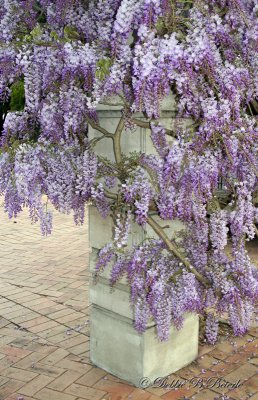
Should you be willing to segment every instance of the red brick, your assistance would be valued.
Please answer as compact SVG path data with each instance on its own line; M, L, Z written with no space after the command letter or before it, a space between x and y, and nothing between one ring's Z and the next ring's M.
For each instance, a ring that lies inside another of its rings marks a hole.
M157 387L153 387L151 386L146 389L145 390L150 393L156 396L161 397L163 395L168 393L168 390L164 389L166 388Z
M14 356L7 356L3 358L0 361L0 371L4 370L9 367L15 365L20 359Z
M73 371L69 370L69 371L64 372L61 376L56 379L49 384L48 387L54 390L62 391L76 381L82 376L82 373L80 372ZM78 383L80 383L79 380Z
M21 325L22 327L27 329L33 327L33 326L37 326L44 323L49 321L49 319L43 316L40 316L36 318L23 323L21 323Z
M94 388L101 390L105 392L118 394L123 396L131 394L135 388L134 387L127 384L123 384L118 382L112 381L109 379L100 379L94 386Z
M199 345L199 349L198 356L199 357L203 355L211 352L214 348L214 346L210 345Z
M108 374L103 370L98 368L93 367L90 371L83 375L76 383L87 386L92 386L105 376Z
M0 318L0 328L4 327L9 324L9 321L4 318Z
M71 384L67 389L66 388L64 392L75 396L78 397L82 397L83 399L92 400L99 400L103 398L103 397L106 393L106 391L93 388L86 387L82 385L75 384Z
M70 360L67 358L65 358L57 363L55 366L66 369L70 369L74 371L82 372L86 373L87 372L92 368L90 365L79 362L74 361Z
M84 318L85 318L84 314L83 314L79 312L75 312L73 313L72 313L63 317L56 318L56 319L58 322L63 324L68 322L76 320L81 317Z
M29 342L31 343L26 346L26 349L32 352L40 353L46 356L46 355L51 353L57 349L57 348L58 347L49 345L50 344L43 343L39 340L40 341Z
M20 396L20 398L24 397L19 393L15 393L11 395L4 399L7 400L17 400ZM27 396L25 396L27 397L23 399L26 400L36 400L32 398Z
M231 344L232 340L228 341L230 340L221 339L217 344L216 346L216 350L223 351L221 352L227 353L231 353L235 350L233 344Z
M43 400L66 400L74 400L77 398L71 395L61 392L55 391L48 388L45 388L41 390L36 394L34 395L36 399Z
M42 363L54 365L55 364L59 361L66 357L69 353L69 352L64 349L60 348L58 348L58 349L53 352L52 352L45 358L41 361Z
M43 375L39 375L20 389L19 392L24 395L33 396L34 396L34 394L38 392L53 380L53 378Z
M48 314L50 319L55 319L68 315L72 314L75 312L71 309L67 308L62 308L62 309L57 311L53 311L53 313Z
M189 397L196 393L198 389L196 388L183 387L181 388L171 390L166 394L165 394L160 398L167 400L177 400L184 397L184 396L188 398Z
M214 392L213 391L208 389L203 389L205 390L202 390L198 393L194 395L194 400L214 400L218 398L218 394Z
M86 342L82 343L79 345L69 348L69 351L74 354L77 355L82 355L80 354L84 353L89 350L89 341L84 341Z
M60 346L66 349L73 347L82 343L87 343L85 342L89 339L84 335L80 334L77 334L77 336L70 335L72 336L68 337L70 336L66 336L66 340L64 340L60 342L59 343Z
M254 365L258 366L258 357L252 357L248 360L249 362L250 363Z
M65 333L67 329L66 327L62 325L59 325L53 328L48 329L41 332L38 332L37 335L38 336L43 339L48 339L46 340L51 341L51 337L61 333Z
M59 347L59 345L63 348L68 348L69 346L69 342L74 338L80 334L78 333L73 331L71 335L70 336L66 334L66 333L64 330L60 333L56 334L53 336L49 337L49 341L55 345L58 344ZM63 344L61 346L61 343L66 343L65 345ZM71 339L68 339L69 338Z
M225 379L230 382L236 382L238 379L242 381L250 378L257 373L257 367L251 364L246 364L238 368L231 373L225 376Z
M42 358L46 356L43 354L33 353L29 355L21 360L18 359L18 363L17 361L14 366L17 368L27 369L31 368L31 366L35 364L42 359Z
M229 355L231 353L227 353L223 351L219 350L216 348L210 352L210 356L211 356L217 359L222 360L226 359Z
M9 381L9 378L2 376L0 376L0 386L4 385L5 384Z
M136 389L131 393L130 394L128 398L130 400L149 400L152 396L151 394L141 389Z
M13 356L19 358L23 358L31 354L31 352L27 350L22 349L8 345L4 346L5 347L0 348L0 353L5 354L9 356Z
M2 375L6 377L16 379L23 382L28 382L35 378L37 375L36 373L13 367L9 367L9 368L1 372L1 376Z
M42 332L48 329L53 328L59 326L57 325L59 324L54 321L50 321L43 323L39 325L33 327L29 329L31 332L36 333Z
M258 339L255 340L251 342L248 342L244 347L243 349L245 353L249 354L254 353L258 354Z
M254 376L246 381L243 385L236 389L228 391L227 394L230 398L231 395L233 398L243 399L244 400L249 398L251 394L253 395L258 392L258 382L257 375Z
M16 392L24 385L24 383L14 379L10 379L9 381L0 387L0 400L4 400L7 397Z
M24 323L33 319L37 318L40 315L35 312L29 312L31 313L26 313L26 315L20 315L19 317L13 318L12 317L12 322L18 324L20 324L24 322Z
M46 375L55 378L61 375L65 372L65 370L61 368L57 368L57 367L50 365L48 365L41 363L38 362L34 364L36 365L32 365L29 367L27 369L36 373Z

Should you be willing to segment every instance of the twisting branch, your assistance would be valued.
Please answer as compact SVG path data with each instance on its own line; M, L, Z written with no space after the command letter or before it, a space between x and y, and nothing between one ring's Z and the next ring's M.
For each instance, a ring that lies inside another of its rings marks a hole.
M245 24L248 28L250 27L249 22L245 13L242 9L237 0L233 0L233 2L235 5L235 6L238 10L238 11L242 18Z
M139 120L140 119L133 118L132 121L134 123L138 126L146 129L151 129L150 122ZM177 136L175 132L166 128L164 128L166 134L169 136L176 138Z
M100 137L91 139L89 143L92 148L100 141L106 138L107 137L103 135Z
M254 98L252 101L251 99L251 104L253 107L256 113L258 113L258 103Z
M256 235L258 238L258 228L255 226L254 226Z
M200 282L207 287L211 285L210 284L209 280L202 276L190 263L184 256L170 240L169 238L157 222L150 216L149 216L147 220L147 222L152 228L159 237L163 240L167 247L169 251L179 259L185 266L189 272L193 273Z
M122 161L121 142L121 135L124 128L124 120L123 116L121 117L115 132L113 136L113 142L114 152L117 165L118 163L119 165Z
M150 122L141 120L134 118L132 118L132 122L138 126L146 129L151 129L150 124Z
M114 139L114 135L113 134L109 132L98 124L97 124L88 117L86 115L86 119L88 123L93 129L97 130L102 133L105 137L108 137Z

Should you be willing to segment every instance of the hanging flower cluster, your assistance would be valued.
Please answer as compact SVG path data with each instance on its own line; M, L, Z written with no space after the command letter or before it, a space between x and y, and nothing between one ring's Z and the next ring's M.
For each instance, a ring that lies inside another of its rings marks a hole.
M255 116L258 112L256 71L257 67L257 2L253 0L182 0L178 1L160 0L59 0L54 2L47 0L4 0L0 12L0 192L4 196L5 210L11 218L28 206L32 221L40 221L42 232L49 235L52 228L52 216L48 208L48 201L60 212L74 213L75 223L83 223L85 205L91 200L103 217L112 216L115 224L113 243L108 243L100 252L96 268L99 273L112 261L111 286L125 275L131 288L131 300L135 316L135 328L144 332L150 317L155 320L159 339L167 340L171 323L180 329L186 312L202 313L207 318L206 337L211 344L216 342L219 318L227 312L235 335L243 334L248 328L258 296L257 271L250 259L245 244L257 235L258 211L258 136ZM148 131L153 144L153 152L123 154L121 150L121 134L130 135L138 125ZM98 122L97 104L101 103L113 105L113 98L121 110L121 118L115 132L110 132ZM143 229L151 228L153 236L133 247L128 246L131 226L136 223ZM173 97L174 120L169 127L162 125L162 100L169 95ZM94 147L103 139L112 141L115 156L109 160L100 156ZM179 220L184 227L175 239L169 236L164 225ZM89 139L89 128L99 132L95 138ZM217 190L222 181L224 190Z

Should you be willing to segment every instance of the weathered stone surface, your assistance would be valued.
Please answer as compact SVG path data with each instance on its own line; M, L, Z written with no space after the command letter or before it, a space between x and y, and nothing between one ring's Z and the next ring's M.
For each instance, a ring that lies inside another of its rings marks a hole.
M138 334L134 328L131 319L111 311L106 308L93 305L91 317L91 339L90 346L92 362L100 367L117 376L137 386L140 386L140 381L143 377L147 377L151 384L156 378L165 376L178 370L187 365L197 357L198 353L198 317L195 315L187 315L184 326L179 332L171 327L169 340L161 344L156 337L155 325L152 323L143 335Z
M96 285L92 282L90 286L90 300L92 304L91 317L91 338L90 349L91 359L96 365L121 378L138 386L142 377L147 377L152 381L158 377L165 376L185 366L195 359L198 353L198 316L188 315L182 330L176 331L172 326L170 338L165 344L157 341L154 323L150 321L147 331L142 335L138 334L133 325L133 314L129 299L129 289L125 277L120 281L112 292L109 285L110 265L101 275ZM94 272L98 252L103 246L112 241L113 231L113 222L111 218L102 219L94 207L89 208L89 240L91 248L90 259L90 270ZM150 154L156 153L149 135L151 131L138 127L134 133L127 132L122 135L122 152L127 154L134 151L139 151ZM121 113L118 107L109 107L102 105L99 109L99 115L100 125L110 132L115 132ZM155 232L148 226L143 228L134 223L129 236L128 245L132 246L141 242L148 237L156 237ZM95 149L99 155L114 161L112 142L109 138L105 138L97 143ZM167 128L171 128L171 122L174 114L173 107L173 99L167 98L163 105L162 122ZM162 226L169 225L166 232L170 238L175 237L178 231L185 228L179 220L174 221L160 221ZM96 130L90 129L89 135L91 139L100 135ZM159 220L157 215L154 219Z
M109 217L103 219L98 212L95 207L91 206L89 208L89 240L92 247L100 249L101 248L108 243L112 242L113 230L113 220ZM128 241L128 245L131 246L138 244L147 237L152 238L157 236L151 227L147 225L143 228L138 225L139 224L134 223L130 232ZM177 220L172 221L162 220L157 216L152 217L162 226L170 226L165 231L169 237L176 237L177 232L184 229L184 226L181 221Z

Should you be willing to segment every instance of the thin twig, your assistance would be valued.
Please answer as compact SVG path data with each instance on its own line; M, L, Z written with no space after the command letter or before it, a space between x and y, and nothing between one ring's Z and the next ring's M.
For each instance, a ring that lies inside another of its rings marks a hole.
M119 165L122 161L121 142L121 135L125 125L123 116L122 116L119 121L118 125L115 132L113 136L113 143L114 153L117 165L118 163Z
M218 322L224 325L226 325L230 327L231 327L231 325L227 320L223 319L219 319L219 321Z
M150 122L139 120L140 119L133 118L132 121L134 123L138 126L146 129L151 129ZM176 138L177 136L175 132L166 128L164 128L166 134L169 136Z
M254 99L250 101L252 102L251 103L256 113L258 113L258 102Z
M89 142L90 146L93 148L98 142L106 138L106 137L104 134L103 136L96 138L91 139Z
M97 130L103 134L104 136L114 139L114 135L113 134L109 132L98 124L93 121L88 117L86 115L86 119L88 123L93 129Z

